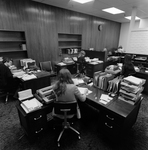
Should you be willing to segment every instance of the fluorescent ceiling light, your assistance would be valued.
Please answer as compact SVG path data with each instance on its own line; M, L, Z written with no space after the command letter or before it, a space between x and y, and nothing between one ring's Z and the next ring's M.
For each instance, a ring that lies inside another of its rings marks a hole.
M112 8L103 9L102 11L103 11L113 14L118 14L123 13L125 12L114 7L110 7Z
M125 19L131 20L131 16L128 16L124 18L127 18ZM136 16L135 19L136 20L140 20L140 18Z
M71 0L82 4L87 3L95 0Z

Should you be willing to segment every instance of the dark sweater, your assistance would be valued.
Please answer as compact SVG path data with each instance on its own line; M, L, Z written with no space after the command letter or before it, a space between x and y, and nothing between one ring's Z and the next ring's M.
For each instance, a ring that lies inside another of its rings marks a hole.
M8 84L11 79L13 79L13 76L9 68L3 64L1 62L0 67L0 88L5 88Z

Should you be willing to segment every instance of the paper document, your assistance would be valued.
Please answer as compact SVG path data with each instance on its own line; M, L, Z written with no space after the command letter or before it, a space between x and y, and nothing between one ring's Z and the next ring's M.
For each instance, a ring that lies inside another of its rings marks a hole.
M67 65L66 64L62 62L61 62L59 63L58 64L58 65L63 66Z
M78 87L78 91L79 90L81 94L87 95L93 92L91 91L86 88L82 87Z
M24 103L23 101L21 105L22 107L26 112L27 113L35 110L41 108L42 105L43 107L43 104L39 102L36 98L32 98L34 99L24 101Z
M22 79L25 81L37 78L34 74L28 75L29 74L24 74L26 75L23 75Z
M85 82L81 79L74 78L76 79L72 79L74 83L74 85L78 85L83 83Z
M100 98L100 101L98 102L105 104L106 104L112 100L113 98L109 96L106 94L102 94Z
M25 90L18 92L18 98L20 101L33 97L32 90L30 89L26 90Z

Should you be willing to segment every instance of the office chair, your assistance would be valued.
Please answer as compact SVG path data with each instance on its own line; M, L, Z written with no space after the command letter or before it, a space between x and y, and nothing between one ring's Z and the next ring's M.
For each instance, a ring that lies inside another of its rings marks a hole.
M81 75L85 75L86 73L85 74L86 70L86 62L82 61L78 59L76 62L75 60L75 62L77 66L77 75L76 73L75 77L81 77Z
M56 73L53 71L51 61L44 61L46 62L41 62L39 63L40 67L41 70L50 72L51 74L51 76L56 76Z
M70 123L68 121L72 120L75 116L77 112L77 102L56 102L55 100L54 105L54 111L55 115L53 115L53 120L58 120L56 119L60 120L58 119L62 120L62 124L63 128L59 135L58 139L57 140L58 147L60 147L60 140L63 134L66 129L70 129L75 132L78 136L78 139L80 139L80 134L77 130L70 126Z
M0 97L6 97L5 100L5 104L7 104L9 97L10 93L8 91L4 89L0 89Z

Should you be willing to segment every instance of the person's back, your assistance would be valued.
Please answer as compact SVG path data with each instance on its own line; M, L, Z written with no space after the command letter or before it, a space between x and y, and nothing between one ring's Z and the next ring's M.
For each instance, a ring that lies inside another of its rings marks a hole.
M66 84L66 88L65 93L60 95L59 97L58 95L58 101L66 102L77 101L78 98L80 101L85 101L85 99L86 97L81 94L78 89L77 86L76 86L73 84Z
M127 77L127 76L135 74L135 71L134 66L131 60L131 56L130 55L126 55L124 59L124 65L123 65L121 74L125 77Z
M0 88L6 88L6 87L11 79L12 78L12 74L10 70L7 66L2 63L0 65Z

